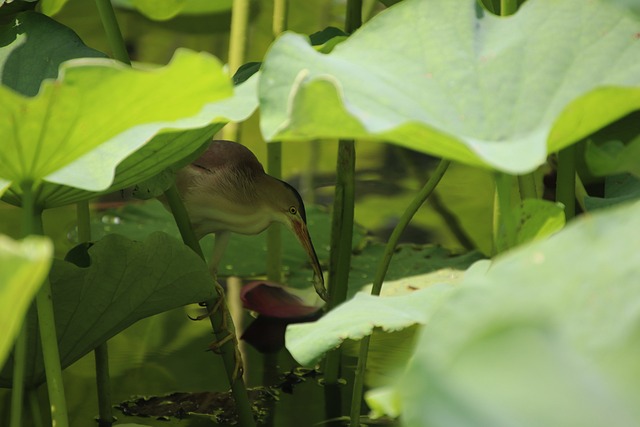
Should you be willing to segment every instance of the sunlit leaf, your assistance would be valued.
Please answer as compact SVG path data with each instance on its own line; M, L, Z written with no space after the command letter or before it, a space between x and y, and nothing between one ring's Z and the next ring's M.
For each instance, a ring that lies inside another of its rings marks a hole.
M100 194L106 194L121 190L156 176L183 159L195 152L229 121L242 121L252 114L257 107L256 87L258 76L255 76L235 88L234 95L230 98L206 104L202 111L184 123L192 123L193 127L205 126L195 129L173 132L164 132L157 135L139 149L125 159L116 167L114 181L107 189L97 192L89 192L81 189L44 182L38 195L39 202L46 208L64 205L94 197ZM19 189L12 189L3 197L7 201L14 204L20 204L20 194Z
M407 0L379 14L327 55L316 52L303 36L287 33L275 42L263 63L260 90L262 132L267 140L284 140L345 137L388 141L438 156L513 173L529 172L545 162L547 154L561 149L613 121L640 107L640 46L637 35L640 31L640 22L624 10L605 1L566 0L560 3L550 0L529 0L512 17L497 17L482 10L475 0Z
M640 227L640 202L580 218L550 238L504 254L492 263L483 262L466 272L462 282L424 327L405 377L397 388L403 407L403 422L412 426L561 426L576 425L592 427L611 424L629 427L640 423L640 370L637 363L640 346L640 240L632 238Z
M0 368L4 365L7 356L11 350L13 342L21 327L25 315L34 297L48 273L53 249L49 240L41 237L29 237L20 242L16 242L5 236L0 235L0 326L3 332L0 336Z
M0 151L0 171L2 178L17 183L42 180L92 191L104 190L111 185L116 165L163 129L179 129L198 127L207 124L190 117L197 115L206 104L232 95L232 87L219 61L207 54L178 50L170 64L165 67L151 70L135 70L106 59L78 59L63 64L60 80L44 82L38 95L31 99L0 86L0 135L5 135L7 149Z
M63 367L68 366L106 340L117 334L138 320L177 307L206 300L215 294L212 280L205 265L196 254L177 240L162 233L154 233L143 242L135 242L118 235L112 234L97 242L89 249L90 267L79 267L69 262L55 261L50 276L61 362ZM44 379L44 372L35 325L35 313L31 311L29 319L29 339L27 384L36 384ZM0 386L10 386L11 371L9 362L0 379Z

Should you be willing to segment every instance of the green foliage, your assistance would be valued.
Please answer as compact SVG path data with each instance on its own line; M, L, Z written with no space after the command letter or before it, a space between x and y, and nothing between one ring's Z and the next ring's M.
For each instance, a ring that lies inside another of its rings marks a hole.
M313 363L338 345L350 356L361 338L370 336L367 383L378 388L367 397L376 414L402 415L402 423L412 426L638 425L640 419L638 302L639 248L634 236L640 225L640 127L640 16L634 0L527 0L418 0L366 2L365 16L378 14L350 37L331 25L342 25L345 3L323 0L289 3L290 32L272 43L270 2L252 2L249 61L231 80L221 63L204 49L225 59L231 0L114 0L134 67L124 67L88 45L109 52L92 1L40 0L38 9L67 25L31 11L35 2L0 2L0 189L4 201L21 206L24 187L34 190L36 209L60 206L133 187L141 198L154 198L171 184L174 171L198 155L203 145L229 121L245 121L241 141L262 157L265 139L290 141L340 137L357 138L356 213L380 236L393 226L412 192L424 182L435 160L413 154L402 147L455 161L413 225L422 234L405 236L431 244L398 244L380 297L365 296L385 246L360 228L354 231L348 301L316 322L289 326L286 345L300 363ZM94 364L82 356L110 338L116 399L183 389L226 388L221 368L200 369L212 356L204 351L210 330L186 320L183 305L211 298L213 291L205 263L169 235L179 235L168 211L155 201L99 212L91 225L96 243L77 246L64 261L54 260L50 276L62 366L70 366L66 380L82 386L67 388L74 425L84 425L97 411L86 399L96 387L87 381ZM25 314L50 262L50 244L28 240L20 244L0 242L0 324L5 332L0 342L0 385L10 386L13 362L10 347L26 314L28 349L26 385L39 384L44 377L34 310ZM284 145L285 175L300 175L303 197L328 204L336 171L330 143ZM551 201L557 151L581 141L576 148L581 206L587 215L565 227L564 207ZM266 270L265 236L233 236L219 267L220 276L260 277ZM291 233L284 232L283 277L288 286L312 289L307 257ZM321 263L329 259L330 216L322 209L308 205L308 224ZM44 227L56 240L57 254L75 235L66 211ZM521 199L515 178L495 171L518 174L535 170L533 184L544 199ZM3 228L18 228L10 207L2 206ZM253 381L262 375L251 362L245 365ZM397 145L392 151L367 141L386 141ZM206 255L212 254L213 238L202 239ZM514 16L498 17L503 6ZM495 260L477 261L497 251ZM494 196L500 182L502 200Z
M592 210L609 207L635 200L640 199L640 179L629 174L606 176L604 188L605 192L604 197L593 197L589 196L585 198L585 205L588 210Z
M52 246L48 239L40 237L30 237L20 242L16 242L0 234L0 324L3 328L3 332L0 338L0 365L2 367L12 347L14 339L20 330L23 320L31 301L45 278L51 262Z
M640 159L640 138L636 138L626 145L620 141L610 141L600 146L588 141L585 153L585 160L591 172L597 176L602 176L629 172L640 178L640 164L637 159Z
M636 203L580 219L552 238L526 246L503 256L491 263L483 261L468 271L455 291L434 314L419 338L414 356L398 389L404 407L403 418L406 425L525 425L573 425L596 426L611 422L629 427L638 423L639 371L635 362L639 346L639 311L636 299L640 261L637 240L628 238L629 232L640 227L640 204Z
M156 0L114 0L114 5L125 8L136 9L145 16L151 19L161 21L170 19L180 14L188 15L211 14L231 10L232 0L164 0L159 2Z
M177 240L162 233L155 233L140 243L116 234L107 235L88 249L89 266L80 266L64 261L54 261L50 276L62 367L70 365L99 345L140 319L188 304L201 302L212 297L214 290L211 278L205 265L196 255ZM28 318L29 339L27 384L36 385L44 380L44 369L38 344L35 311ZM0 377L0 385L6 387L10 385L12 363L7 363Z
M90 48L83 44L82 40L69 28L41 14L33 12L26 12L15 15L11 25L0 26L0 39L2 43L0 49L0 79L3 85L27 96L35 96L40 89L42 81L46 79L55 79L58 75L59 66L65 61L76 58L85 57L106 57L103 53Z
M3 151L0 160L5 165L1 178L16 183L42 180L92 191L104 190L112 183L114 166L142 145L159 130L169 127L181 127L180 119L198 112L204 104L231 95L230 83L223 73L219 62L208 55L179 51L170 65L162 69L141 71L125 68L107 60L86 59L65 65L61 81L45 81L37 97L27 98L0 86L3 101L0 132L14 137L7 142L12 149ZM179 83L185 73L192 76L189 86ZM113 101L108 104L102 101L107 98ZM19 194L20 190L14 187L14 192Z
M509 173L528 173L543 163L548 153L556 151L640 107L640 92L633 86L640 83L640 47L633 36L638 30L637 22L618 8L599 1L593 2L586 8L580 0L557 2L542 0L525 3L516 15L504 19L477 10L475 0L435 1L407 0L374 18L359 31L327 55L316 52L301 35L286 34L275 42L263 64L263 83L260 87L262 132L269 141L305 138L359 138L389 141L412 149L474 165L487 166ZM616 63L615 73L609 66Z

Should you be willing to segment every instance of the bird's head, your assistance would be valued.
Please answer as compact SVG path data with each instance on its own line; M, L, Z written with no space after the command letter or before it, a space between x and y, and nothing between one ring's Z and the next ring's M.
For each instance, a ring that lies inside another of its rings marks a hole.
M265 200L269 208L273 213L273 221L278 222L283 224L293 232L305 250L309 258L315 274L314 286L319 296L325 300L327 299L327 293L324 283L323 273L308 230L307 225L306 211L301 197L296 189L287 183L278 179L272 178L269 183L273 190L268 192L271 196Z

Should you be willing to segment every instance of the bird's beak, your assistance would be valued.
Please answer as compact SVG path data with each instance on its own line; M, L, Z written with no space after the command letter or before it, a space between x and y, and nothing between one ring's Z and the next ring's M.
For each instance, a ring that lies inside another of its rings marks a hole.
M306 224L302 220L292 221L292 226L294 233L305 250L311 262L314 273L314 286L317 293L323 300L327 301L328 295L324 283L323 273L309 234Z

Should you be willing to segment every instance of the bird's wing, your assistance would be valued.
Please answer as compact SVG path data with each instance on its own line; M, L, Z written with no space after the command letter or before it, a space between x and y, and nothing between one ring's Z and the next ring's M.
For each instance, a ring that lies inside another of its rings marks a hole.
M232 169L239 170L248 175L264 173L264 169L254 154L249 149L242 145L231 141L218 140L211 142L208 148L199 158L192 162L192 166L212 172L221 169Z

